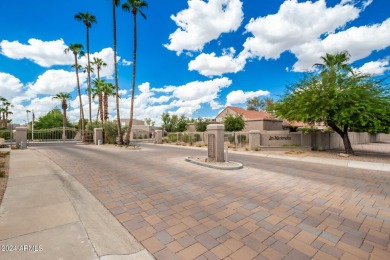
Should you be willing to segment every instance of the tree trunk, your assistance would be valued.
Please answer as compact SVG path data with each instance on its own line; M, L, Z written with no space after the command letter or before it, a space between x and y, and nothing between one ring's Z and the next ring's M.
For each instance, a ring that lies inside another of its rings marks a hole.
M338 134L339 134L343 141L345 152L347 154L355 155L351 144L349 139L348 132L348 126L346 125L344 125L343 129L344 131L341 130L338 126L333 123L328 123L329 126Z
M77 54L75 54L75 61L76 75L78 90L79 100L80 108L81 126L81 135L83 143L85 141L85 137L84 133L85 129L84 115L82 102L80 86L79 78L78 73L78 69Z
M118 144L121 145L123 144L123 137L121 133L121 123L120 119L119 102L119 89L118 82L117 61L117 46L116 31L116 9L115 2L116 1L112 0L113 2L112 10L113 14L113 28L114 48L114 67L115 89L116 95L115 93L116 103L117 124L117 126Z
M136 27L137 29L136 22L136 13L133 13L134 29L134 42L133 61L133 72L132 85L131 104L130 109L130 113L129 128L128 126L125 142L127 144L131 143L130 142L130 135L132 127L133 122L134 106L135 87L136 71L136 60L137 40L137 32Z
M107 122L108 118L108 95L106 94L105 93L103 97L104 99L104 121Z
M90 69L90 58L89 51L90 53L89 44L89 29L87 25L86 41L87 39L87 72L88 80L87 78L88 87L88 91L89 109L89 119L90 123L92 123L92 119L91 102L92 102L91 95L91 86Z

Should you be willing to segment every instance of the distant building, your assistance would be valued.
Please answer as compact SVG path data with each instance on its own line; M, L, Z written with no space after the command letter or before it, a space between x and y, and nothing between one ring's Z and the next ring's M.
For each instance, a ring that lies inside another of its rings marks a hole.
M145 121L136 119L133 119L132 130L131 135L131 139L135 138L138 139L142 138L145 139L145 137L150 138L154 137L154 134L155 130L162 130L162 127L152 126L150 126L146 125ZM121 120L121 125L124 126L128 126L130 119L124 118L122 119ZM113 121L116 122L116 120Z
M238 107L229 106L224 109L216 116L215 121L218 123L223 123L224 118L227 114L234 115L242 115L245 122L245 126L242 132L249 132L250 130L271 131L278 131L283 130L283 120L277 119L267 112L263 111L246 110Z

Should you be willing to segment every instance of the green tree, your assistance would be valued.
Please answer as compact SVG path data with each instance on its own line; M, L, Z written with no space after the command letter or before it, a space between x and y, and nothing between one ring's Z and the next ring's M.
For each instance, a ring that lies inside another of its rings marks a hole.
M174 132L183 132L187 130L187 126L188 120L184 115L182 115L179 117L178 117L175 115L177 119L173 121L176 122L174 126Z
M62 127L63 125L63 114L62 114L60 109L56 108L47 113L47 114L43 116L38 118L39 119L34 122L34 129L38 130L41 129L48 129L58 127ZM67 122L67 126L69 124L68 120Z
M207 127L210 121L211 120L207 119L197 118L199 119L195 120L195 128L197 132L205 132L207 129Z
M155 124L155 122L150 118L145 118L144 120L147 126L154 126Z
M66 111L68 107L68 103L67 102L71 97L72 96L68 93L61 92L57 94L52 98L58 100L61 102L61 106L63 111L63 125L62 123L63 129L63 133L62 138L65 139L66 139L65 131L65 127L66 127L68 122L67 120Z
M368 75L364 75L359 73L351 73L352 69L348 65L349 54L345 52L333 54L326 54L322 59L324 63L320 65L316 64L320 69L320 74L312 73L307 75L302 79L296 83L288 87L285 96L274 105L276 115L291 121L299 121L309 123L320 122L324 122L336 132L343 140L345 151L348 154L354 154L349 138L348 133L351 129L358 129L362 131L377 132L390 132L390 100L389 89L383 85L383 81L375 79Z
M235 115L227 114L224 118L224 123L225 131L232 132L238 131L242 131L243 130L245 126L245 122L242 116L243 115Z
M81 44L70 44L69 47L64 50L65 53L72 52L74 56L75 61L74 66L76 73L76 77L78 90L80 109L81 126L82 138L84 142L85 121L84 118L84 114L82 101L81 94L80 84L78 71L79 71L78 59L78 55L83 56L84 54L83 49L82 51L83 47Z
M89 34L89 30L92 26L92 24L97 22L96 17L88 12L84 13L78 12L74 17L77 21L81 21L86 27L86 36L87 56L87 77L88 89L89 109L89 121L92 122L92 116L91 105L92 101L91 96L91 79L90 74L91 70L90 59L90 55Z
M182 132L186 131L187 128L188 118L187 118L183 115L182 114L179 118L177 115L172 115L172 116L168 113L163 113L162 116L162 120L163 122L162 127L168 132Z
M148 5L146 1L140 0L127 0L127 2L126 3L122 5L122 9L126 11L131 12L133 15L133 37L134 41L133 44L134 48L133 53L133 59L132 92L131 97L130 114L130 118L126 136L125 141L128 144L130 140L130 133L132 129L134 109L135 84L136 76L136 63L137 41L137 21L136 17L139 12L143 18L146 19L146 15L143 13L142 9L146 7L147 9Z
M274 103L273 99L267 97L263 98L255 97L253 98L248 100L247 103L247 110L262 111L269 111L272 109L270 109L273 103Z

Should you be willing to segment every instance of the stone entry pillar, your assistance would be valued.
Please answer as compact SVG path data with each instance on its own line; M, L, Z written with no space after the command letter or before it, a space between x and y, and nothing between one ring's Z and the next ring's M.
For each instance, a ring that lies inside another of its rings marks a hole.
M20 148L22 141L26 146L27 142L27 128L25 127L16 127L15 130L16 130L15 135L16 148ZM25 149L25 146L24 147Z
M162 144L162 130L155 130L155 143L158 144Z
M208 161L224 162L225 161L224 154L224 125L220 124L211 124L207 126L208 142Z
M260 133L262 133L258 130L252 130L250 131L249 132L249 145L250 149L255 149L255 148L260 146L261 145Z
M103 144L103 128L94 128L94 134L93 139L95 140L93 140L95 145L98 145Z

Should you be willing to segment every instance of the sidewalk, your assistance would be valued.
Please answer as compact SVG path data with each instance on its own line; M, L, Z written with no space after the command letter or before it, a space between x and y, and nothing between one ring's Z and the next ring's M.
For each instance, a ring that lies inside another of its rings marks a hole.
M71 176L65 172L57 165L35 150L13 150L11 154L9 179L7 189L0 210L0 259L138 259L154 259L150 253L136 240L129 233L82 185Z

